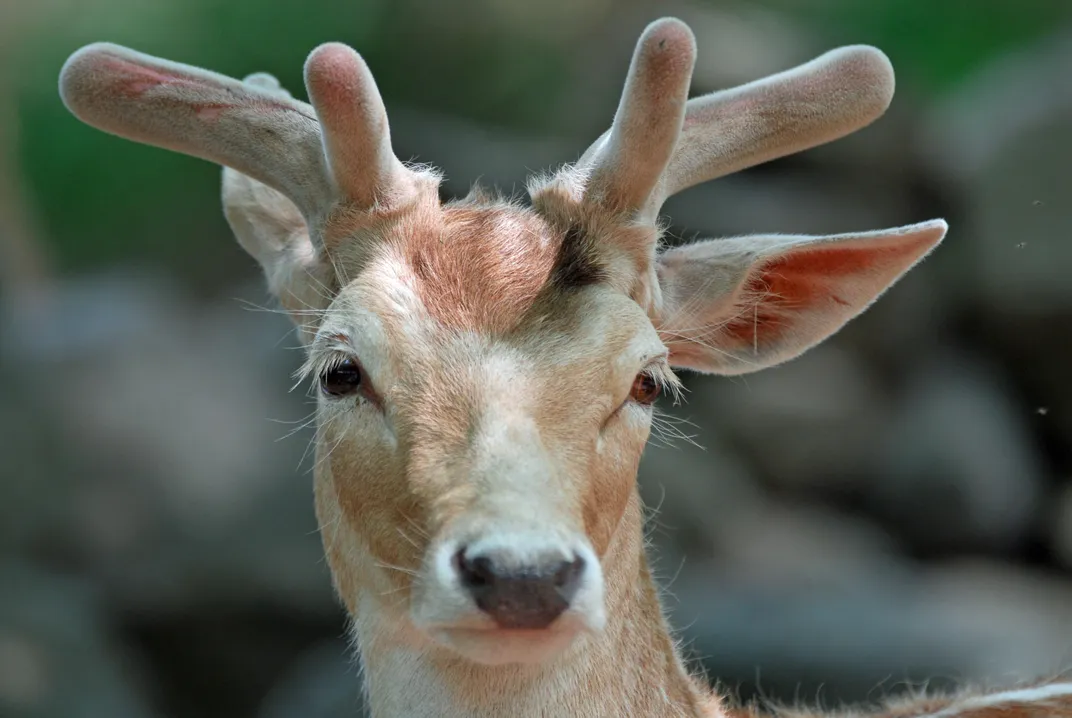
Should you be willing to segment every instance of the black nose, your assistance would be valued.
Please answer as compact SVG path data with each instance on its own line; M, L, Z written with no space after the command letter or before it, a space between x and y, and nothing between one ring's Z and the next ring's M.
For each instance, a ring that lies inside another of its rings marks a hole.
M462 584L468 591L479 608L493 618L500 628L521 629L545 629L568 608L578 589L585 566L585 559L578 557L570 561L556 559L531 565L513 566L490 555L468 556L463 548L455 555L455 562Z

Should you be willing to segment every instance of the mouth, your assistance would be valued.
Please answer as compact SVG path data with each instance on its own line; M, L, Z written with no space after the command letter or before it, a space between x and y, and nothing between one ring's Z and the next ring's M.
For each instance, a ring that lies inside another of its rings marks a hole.
M562 654L586 633L587 629L580 620L564 617L548 628L532 629L449 626L437 627L429 632L433 640L472 661L488 665L543 663Z

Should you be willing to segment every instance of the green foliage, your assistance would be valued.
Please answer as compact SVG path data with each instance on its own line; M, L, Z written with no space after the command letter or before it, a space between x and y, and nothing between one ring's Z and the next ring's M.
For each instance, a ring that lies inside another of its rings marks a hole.
M766 4L796 17L821 35L840 43L865 43L880 46L891 58L903 83L920 90L939 92L946 90L995 57L1024 46L1052 32L1059 23L1072 19L1072 4L1066 0L811 0L767 0Z

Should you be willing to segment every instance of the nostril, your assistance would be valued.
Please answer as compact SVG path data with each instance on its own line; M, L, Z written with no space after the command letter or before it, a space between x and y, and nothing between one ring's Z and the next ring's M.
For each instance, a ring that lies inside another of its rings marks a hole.
M554 573L554 583L560 594L567 600L571 600L578 588L580 580L586 565L585 560L581 557L577 557L573 561L563 562Z
M478 556L471 559L467 556L463 547L455 555L454 559L455 567L464 585L469 589L486 587L494 582L495 578L494 568L491 559L485 556Z

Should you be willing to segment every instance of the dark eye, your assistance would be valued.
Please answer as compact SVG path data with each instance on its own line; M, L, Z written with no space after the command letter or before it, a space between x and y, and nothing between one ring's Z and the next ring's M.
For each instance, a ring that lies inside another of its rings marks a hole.
M320 377L320 386L323 393L329 396L336 397L344 396L359 390L362 380L362 371L356 360L350 358L346 358L334 364L323 372Z
M649 374L645 372L640 372L635 379L630 394L630 400L645 406L653 404L661 392L661 388L658 382Z

